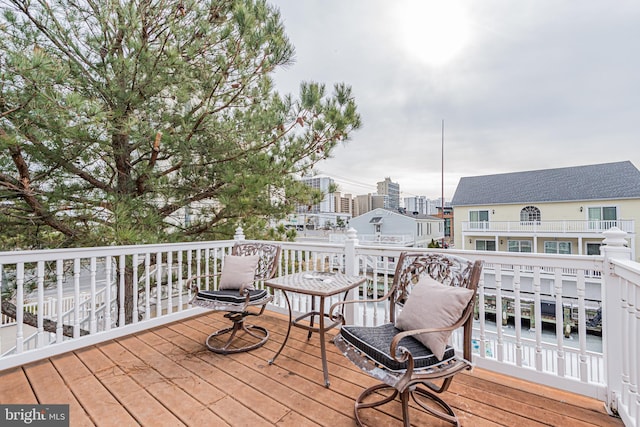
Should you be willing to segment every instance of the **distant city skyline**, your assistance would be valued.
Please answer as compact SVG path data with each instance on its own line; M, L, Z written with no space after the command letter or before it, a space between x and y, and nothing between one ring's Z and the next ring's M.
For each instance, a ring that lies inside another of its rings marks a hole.
M640 44L640 2L622 0L614 3L591 0L561 3L551 0L524 0L517 2L502 0L473 1L399 0L392 2L377 0L352 0L347 2L332 0L270 0L280 10L287 34L296 50L296 63L275 72L275 84L279 92L297 94L301 80L323 82L330 93L335 83L343 82L351 86L364 126L352 135L349 142L334 149L332 158L317 165L320 172L334 177L344 193L362 194L376 191L376 182L388 175L401 186L401 198L419 194L432 198L441 196L441 122L445 121L444 142L444 197L450 200L461 177L475 176L629 160L640 167L637 124L640 119L640 56L635 54Z

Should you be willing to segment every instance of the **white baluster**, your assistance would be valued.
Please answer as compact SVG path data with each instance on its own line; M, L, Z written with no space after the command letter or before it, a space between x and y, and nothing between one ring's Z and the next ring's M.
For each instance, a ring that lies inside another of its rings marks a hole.
M166 255L167 257L167 314L171 314L173 311L173 292L172 269L173 259L172 252L168 251Z
M540 270L540 266L534 266L533 279L534 301L535 320L533 326L535 333L535 367L537 371L543 371L543 358L541 342L542 340L542 323L541 300L540 293L541 295Z
M133 323L137 323L139 318L138 295L138 287L139 279L138 270L139 256L136 252L132 257L133 275L132 285L134 288L133 299L132 304L133 302L133 320L132 318Z
M44 329L43 325L44 321L44 262L43 261L38 261L37 266L37 286L38 290L37 301L37 347L40 348L44 347L44 346L49 343L45 343Z
M162 252L157 252L156 255L156 317L161 317L162 313L162 275L163 267L162 269L163 261Z
M514 265L514 277L513 282L514 290L515 316L514 321L516 338L515 349L515 361L517 366L523 366L522 341L521 337L522 323L522 316L521 293L520 295L521 287L520 271L521 265Z
M562 296L563 295L562 282L562 270L559 266L554 269L555 312L556 339L557 347L556 355L557 361L557 375L561 377L565 377L565 363L564 340L564 308Z
M80 311L79 313L80 306L80 258L74 258L73 270L74 282L74 319L73 324L74 328L73 337L77 339L80 335Z
M150 310L151 312L150 299L151 290L150 283L150 274L151 276L150 267L150 254L148 251L145 255L145 314L145 320L150 320Z
M92 256L90 259L90 333L92 334L96 333L97 329L96 308L96 258Z
M105 293L105 330L107 331L111 329L111 320L112 298L112 282L112 256L106 256L105 261L105 280L106 284Z

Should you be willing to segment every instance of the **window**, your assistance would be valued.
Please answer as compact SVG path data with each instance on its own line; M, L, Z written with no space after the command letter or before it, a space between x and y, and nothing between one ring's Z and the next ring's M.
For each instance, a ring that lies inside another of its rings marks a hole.
M511 252L524 252L531 253L532 251L532 241L528 240L508 240L508 251Z
M430 235L432 234L432 224L430 223L425 224L427 225L427 233L425 234Z
M540 225L541 215L539 208L532 206L527 206L521 210L520 215L520 222L532 223L534 222Z
M600 255L600 249L601 243L587 243L586 246L586 255Z
M470 211L469 213L470 229L488 229L489 214L489 210L479 210L475 211Z
M496 244L494 240L476 240L475 243L475 250L492 251L496 251Z
M594 230L606 230L612 227L617 225L617 208L614 206L603 206L599 207L589 207L588 211L589 229Z
M557 254L571 254L571 242L567 241L544 241L544 253Z

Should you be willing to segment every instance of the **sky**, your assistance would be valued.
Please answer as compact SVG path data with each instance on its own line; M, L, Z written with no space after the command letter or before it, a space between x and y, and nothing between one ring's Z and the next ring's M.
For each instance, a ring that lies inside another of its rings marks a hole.
M376 192L376 183L388 177L400 185L401 197L424 196L435 199L441 196L443 183L445 200L450 200L461 177L625 161L629 160L640 169L640 2L633 0L604 1L600 0L466 0L268 0L279 9L288 36L296 51L293 64L274 73L276 88L282 93L298 94L301 81L322 82L330 93L337 82L350 85L362 119L362 127L351 134L349 141L333 150L332 158L317 165L318 172L334 178L342 193L363 194Z

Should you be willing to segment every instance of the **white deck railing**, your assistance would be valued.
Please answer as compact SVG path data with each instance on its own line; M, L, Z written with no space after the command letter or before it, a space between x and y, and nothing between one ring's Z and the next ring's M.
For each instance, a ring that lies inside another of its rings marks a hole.
M635 220L557 220L553 221L463 221L461 233L472 233L483 232L494 233L499 232L510 233L514 232L535 233L588 233L599 234L613 227L616 227L628 233L635 233Z
M640 415L640 338L640 264L629 261L629 250L620 244L624 239L610 239L601 257L426 249L363 245L351 233L344 243L302 243L280 242L283 250L279 273L317 269L342 271L369 277L361 289L352 291L352 296L381 296L392 284L395 262L401 251L444 251L471 259L485 260L480 286L474 338L474 362L481 367L600 399L610 408L619 412L626 425L637 426ZM0 370L167 323L201 313L202 309L189 307L190 291L183 286L189 276L219 272L219 261L236 241L224 241L0 253L0 274L2 289L16 288L15 294L5 301L17 305L16 324L0 327ZM377 324L388 321L389 311L382 305L371 305L347 314L354 323ZM127 283L139 296L133 300L131 321L125 319L124 300ZM38 321L34 328L23 326L22 310L34 306ZM304 312L310 310L310 299L294 294L292 304L295 311ZM276 292L271 310L285 311L284 298ZM218 281L214 277L200 279L201 288L215 288ZM44 317L58 321L53 335L44 328ZM63 324L71 326L72 334L64 334ZM68 308L64 301L74 301ZM454 346L460 338L454 335ZM56 308L48 308L55 301Z

